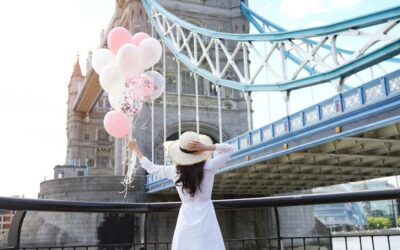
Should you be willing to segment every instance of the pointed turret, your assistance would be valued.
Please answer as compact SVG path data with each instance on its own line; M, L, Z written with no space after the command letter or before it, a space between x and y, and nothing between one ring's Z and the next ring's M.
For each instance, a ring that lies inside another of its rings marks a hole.
M83 77L81 70L80 64L79 61L79 55L78 53L77 58L76 63L75 63L72 75L71 74L71 78L76 77Z

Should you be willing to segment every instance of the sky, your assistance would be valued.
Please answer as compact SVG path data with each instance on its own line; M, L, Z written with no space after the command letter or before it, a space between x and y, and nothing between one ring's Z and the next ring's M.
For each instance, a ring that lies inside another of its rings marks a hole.
M27 197L36 198L39 191L39 184L45 179L53 178L53 166L65 163L66 141L66 115L67 87L78 52L82 68L84 68L88 51L96 49L99 43L101 30L107 28L114 11L114 0L20 0L18 1L0 1L0 45L1 51L0 55L1 69L0 112L1 116L0 129L0 150L1 154L0 179L0 196L23 195Z
M107 28L114 11L114 0L20 0L18 1L0 1L0 49L0 80L1 84L0 97L0 150L1 154L0 179L0 196L11 196L15 195L36 198L42 181L52 179L54 165L65 163L66 143L66 115L67 87L78 52L83 73L85 74L86 57L89 50L95 51L99 44L101 30ZM250 7L257 10L267 18L288 29L292 29L316 26L342 20L400 4L400 0L388 0L382 1L368 0L249 0ZM278 109L269 116L264 115L266 104L261 101L266 99L255 96L254 105L256 126L275 120L282 116L282 110ZM280 93L270 97L273 103L283 102Z

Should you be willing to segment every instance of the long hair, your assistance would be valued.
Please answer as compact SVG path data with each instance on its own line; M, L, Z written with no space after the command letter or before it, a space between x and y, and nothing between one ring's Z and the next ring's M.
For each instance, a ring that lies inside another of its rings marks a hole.
M178 186L182 186L182 191L184 192L188 192L192 198L198 189L199 190L201 191L201 185L204 175L204 169L205 161L204 161L190 165L178 165L176 166L179 177L174 183Z

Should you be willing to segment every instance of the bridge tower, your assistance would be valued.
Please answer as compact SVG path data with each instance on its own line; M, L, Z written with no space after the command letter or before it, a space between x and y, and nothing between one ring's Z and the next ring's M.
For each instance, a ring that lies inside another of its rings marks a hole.
M180 133L190 130L197 131L195 97L195 76L181 63L177 62L167 48L165 59L166 64L164 70L163 59L154 69L165 74L166 79L165 114L164 113L164 101L163 97L156 100L153 105L146 105L134 128L134 137L138 139L139 145L148 157L158 163L164 163L163 139L172 140L177 139ZM240 92L227 88L219 88L203 78L198 77L199 115L199 132L208 135L216 142L237 136L248 130L247 113L247 103ZM199 26L225 32L248 33L249 25L247 21L242 15L239 8L240 1L236 0L224 1L203 1L191 0L177 1L160 1L160 3L167 9L184 20ZM119 1L120 12L122 16L129 16L128 20L124 21L120 20L120 25L125 26L133 33L142 31L156 35L151 29L146 13L140 1ZM123 175L123 162L124 157L120 157L123 146L123 142L116 142L116 164L115 175ZM222 121L220 130L218 106L220 101L221 107ZM149 119L154 111L154 122ZM152 121L155 125L152 135ZM221 97L218 101L218 89ZM166 124L164 125L164 114Z
M102 119L106 113L111 109L105 93L97 94L91 108L84 113L73 108L79 95L80 86L98 76L89 73L84 79L81 73L78 77L76 71L80 71L79 61L77 62L71 80L75 89L69 92L68 101L68 111L67 134L68 140L66 165L83 166L89 166L89 175L124 175L126 168L125 161L126 157L124 140L115 140L107 135L103 128ZM166 48L165 62L167 67L163 70L163 59L155 68L159 73L165 73L166 80L166 107L165 112L166 120L164 136L164 101L162 97L156 100L153 105L145 105L142 113L135 124L134 135L145 154L158 163L164 163L163 141L165 136L167 140L177 139L179 131L197 130L195 99L195 76L181 63L178 67L178 63ZM247 104L241 92L227 88L219 88L203 78L198 77L199 129L200 133L208 134L215 142L231 138L246 132L249 128L247 117ZM183 19L196 25L225 32L247 33L249 29L249 24L241 14L239 7L240 0L220 1L202 1L188 0L182 1L161 1L168 10ZM116 4L116 12L109 27L124 26L132 33L140 32L153 33L141 1L137 0L124 1L118 0ZM221 131L219 125L218 106L220 102L221 108ZM150 119L152 110L154 114L154 121ZM179 99L181 110L178 116ZM68 176L65 169L62 176ZM152 134L152 121L155 125ZM218 89L220 94L220 100L218 100ZM180 89L180 97L178 97L178 89ZM87 68L91 68L90 61ZM177 84L180 79L180 88Z

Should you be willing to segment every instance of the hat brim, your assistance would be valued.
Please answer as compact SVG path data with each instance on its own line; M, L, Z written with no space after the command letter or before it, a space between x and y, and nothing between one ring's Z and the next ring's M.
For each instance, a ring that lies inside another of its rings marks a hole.
M198 163L206 160L211 156L213 152L211 151L205 151L201 153L184 153L180 148L179 144L179 140L177 140L166 144L168 144L168 154L172 161L177 165L190 165ZM210 137L203 135L199 134L200 140L202 144L208 145L212 145L213 143Z

